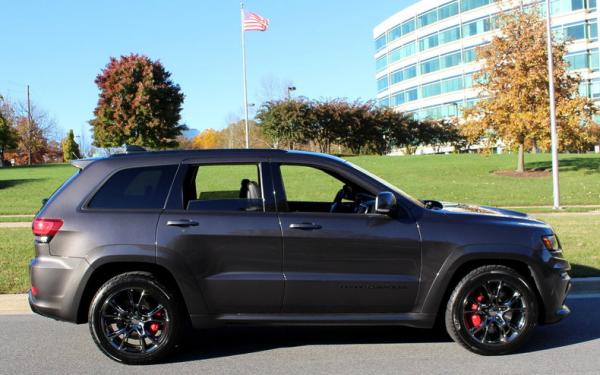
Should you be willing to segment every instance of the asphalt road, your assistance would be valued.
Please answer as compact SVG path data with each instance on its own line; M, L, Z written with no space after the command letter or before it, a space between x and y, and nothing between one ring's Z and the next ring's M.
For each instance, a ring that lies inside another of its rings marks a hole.
M109 373L180 374L353 374L446 373L477 374L481 373L508 374L600 373L600 296L587 298L569 300L573 313L568 319L556 325L539 327L532 340L520 353L501 357L486 357L474 355L455 344L442 334L429 330L421 330L396 327L349 327L309 328L305 327L221 328L198 333L197 340L184 345L168 363L142 367L126 367L104 357L93 344L86 325L79 326L54 321L34 315L0 316L0 374L54 373L59 374Z

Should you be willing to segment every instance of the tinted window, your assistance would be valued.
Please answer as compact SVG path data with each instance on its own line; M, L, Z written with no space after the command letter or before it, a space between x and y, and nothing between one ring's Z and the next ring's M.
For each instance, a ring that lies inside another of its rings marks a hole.
M185 193L187 209L192 210L261 211L263 210L263 199L259 169L257 164L221 164L217 165L200 165L191 169L187 184Z
M122 209L158 209L163 208L170 187L175 173L177 169L176 165L169 166L147 167L126 169L118 172L111 177L94 196L88 205L91 208Z

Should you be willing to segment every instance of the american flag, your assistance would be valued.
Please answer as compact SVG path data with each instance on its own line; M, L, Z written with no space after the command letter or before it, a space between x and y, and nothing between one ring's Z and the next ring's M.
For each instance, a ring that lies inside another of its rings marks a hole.
M257 14L250 12L244 11L244 17L242 25L244 31L267 31L269 24L269 20Z

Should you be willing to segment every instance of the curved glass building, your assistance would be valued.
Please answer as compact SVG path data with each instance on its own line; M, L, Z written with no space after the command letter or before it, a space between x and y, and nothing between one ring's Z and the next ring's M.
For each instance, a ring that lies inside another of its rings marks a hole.
M464 108L473 104L479 98L473 87L473 73L481 67L476 58L475 48L488 43L496 32L495 14L518 5L529 11L536 7L545 15L545 1L443 0L421 0L409 6L376 26L374 30L376 71L379 104L412 113L419 119L440 119L455 116ZM583 79L580 88L581 93L595 99L600 100L599 44L598 39L596 0L551 0L551 14L555 36L572 40L567 58L571 70L579 72Z

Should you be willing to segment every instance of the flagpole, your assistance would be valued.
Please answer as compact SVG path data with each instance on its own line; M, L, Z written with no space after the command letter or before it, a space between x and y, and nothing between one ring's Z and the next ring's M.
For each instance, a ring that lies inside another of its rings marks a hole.
M250 146L249 138L248 107L247 77L246 60L245 44L244 18L244 6L243 1L240 2L241 16L241 42L242 54L243 76L244 102L245 126L245 144L247 150Z

